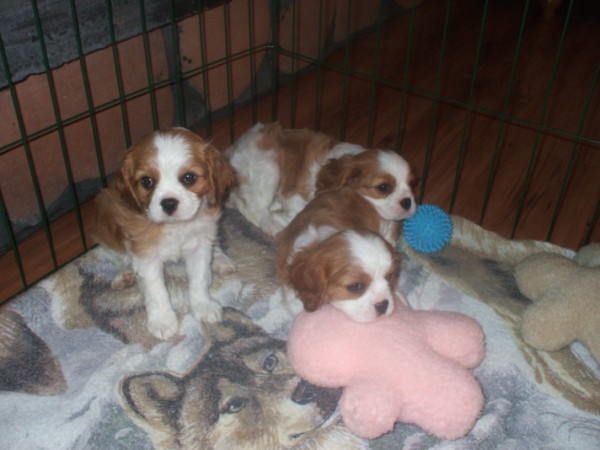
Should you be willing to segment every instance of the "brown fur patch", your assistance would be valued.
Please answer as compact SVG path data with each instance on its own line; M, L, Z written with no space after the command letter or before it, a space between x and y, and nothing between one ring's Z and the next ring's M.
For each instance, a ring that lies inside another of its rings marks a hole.
M295 240L311 225L316 227L323 226L329 226L338 230L350 229L359 230L368 230L379 234L382 220L373 207L357 193L351 189L342 189L337 191L332 191L321 194L314 198L292 221L276 238L278 243L277 262L278 269L285 280L285 273L288 257L291 251Z
M319 173L317 178L316 185L317 192L322 192L339 189L343 187L351 187L355 189L361 187L377 187L377 183L385 181L389 182L390 175L380 168L378 162L378 153L382 150L375 150L371 149L356 155L345 155L340 158L331 160L325 164ZM395 181L392 177L393 183L393 187L395 187Z
M279 191L285 197L298 193L306 200L308 200L313 188L310 184L310 167L314 161L320 161L329 150L338 143L336 139L328 135L308 129L284 129L276 122L263 127L263 136L258 143L258 147L267 150L275 149L281 173Z

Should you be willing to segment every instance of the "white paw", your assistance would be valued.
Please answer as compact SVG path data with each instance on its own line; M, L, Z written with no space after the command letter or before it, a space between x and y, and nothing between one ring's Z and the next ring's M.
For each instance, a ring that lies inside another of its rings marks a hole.
M150 333L161 340L168 340L176 335L178 328L178 321L175 312L170 309L159 314L149 314L147 322L147 327Z
M125 289L132 286L136 281L135 275L133 271L128 269L121 272L113 279L111 283L111 287L118 290Z
M216 301L212 300L208 300L193 304L191 308L193 316L199 321L203 321L211 323L217 322L221 321L222 315L222 310L220 305Z

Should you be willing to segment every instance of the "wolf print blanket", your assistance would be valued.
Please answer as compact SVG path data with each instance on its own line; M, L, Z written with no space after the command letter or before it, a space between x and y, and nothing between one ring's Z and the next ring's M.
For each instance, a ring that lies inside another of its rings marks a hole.
M512 275L513 264L527 254L544 250L570 254L565 250L544 243L507 241L456 216L454 241L441 252L428 256L415 253L400 242L404 257L400 288L414 308L460 311L480 321L486 334L487 352L484 361L474 372L485 392L485 408L471 433L457 441L440 441L413 425L398 423L392 432L372 441L360 440L345 428L336 411L340 390L315 387L296 377L286 357L286 338L292 319L281 304L273 263L274 244L233 210L225 211L222 226L222 245L238 266L235 273L213 279L212 293L225 308L222 322L210 326L197 323L181 305L186 284L183 267L175 263L167 268L167 283L180 318L179 337L168 342L157 341L145 330L143 301L136 285L119 289L111 287L111 280L123 269L99 248L91 251L0 309L0 449L328 449L472 449L476 448L545 449L595 449L600 447L600 370L583 347L577 346L554 353L537 352L520 341L517 322L528 301L517 291Z

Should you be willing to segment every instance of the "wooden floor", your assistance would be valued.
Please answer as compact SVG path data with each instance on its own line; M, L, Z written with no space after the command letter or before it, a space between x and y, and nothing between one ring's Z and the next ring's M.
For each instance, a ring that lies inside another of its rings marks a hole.
M535 11L528 15L522 41L518 41L523 1L492 1L482 28L483 2L472 0L450 2L426 1L415 13L409 59L407 55L410 15L403 16L334 53L327 61L332 68L321 67L279 88L276 104L278 120L287 126L315 128L366 146L395 148L411 163L422 180L417 192L422 203L433 203L508 237L547 240L575 250L584 242L589 225L595 220L591 241L600 241L600 227L594 214L600 201L600 145L589 140L600 141L600 86L590 91L600 60L600 16L578 9L573 15L558 64L554 67L566 11L562 6L554 17L545 20ZM210 136L217 147L226 148L232 134L237 137L256 121L270 122L273 116L272 98L268 96L213 122ZM39 233L18 245L28 286L55 268L45 233ZM67 214L52 224L51 231L58 267L85 251L74 214ZM0 302L25 288L12 253L0 258ZM92 205L82 206L82 217L85 230L91 225ZM516 70L512 70L516 48L520 48ZM479 34L483 32L483 46L477 48ZM574 135L584 135L588 140L578 141ZM588 109L587 119L582 122L582 113ZM473 71L476 61L477 73L473 83ZM547 88L553 78L552 90ZM448 28L444 29L446 15Z

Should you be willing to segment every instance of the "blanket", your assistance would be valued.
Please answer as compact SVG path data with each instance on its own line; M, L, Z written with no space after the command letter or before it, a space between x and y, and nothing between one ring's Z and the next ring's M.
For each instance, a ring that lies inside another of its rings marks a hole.
M411 424L398 423L393 431L373 441L359 439L347 430L336 411L340 391L310 385L295 375L286 356L286 337L293 319L283 307L274 267L274 243L234 210L224 211L220 237L223 248L236 264L236 272L213 279L212 294L224 307L223 321L211 325L198 323L183 306L186 282L182 264L171 264L166 269L167 285L180 320L179 336L167 342L157 340L144 329L145 310L138 286L114 287L110 282L124 269L100 248L95 248L0 309L0 449L347 449L470 449L474 448L547 449L592 449L600 446L600 370L585 348L576 344L562 352L541 353L523 343L518 331L519 318L528 302L518 291L511 271L514 264L531 252L550 251L572 256L571 251L541 242L517 242L504 239L458 217L453 217L455 231L452 243L439 253L428 255L416 253L400 240L403 263L399 287L413 308L458 311L477 319L485 330L487 350L483 363L474 371L485 393L485 408L471 433L457 441L441 441Z

